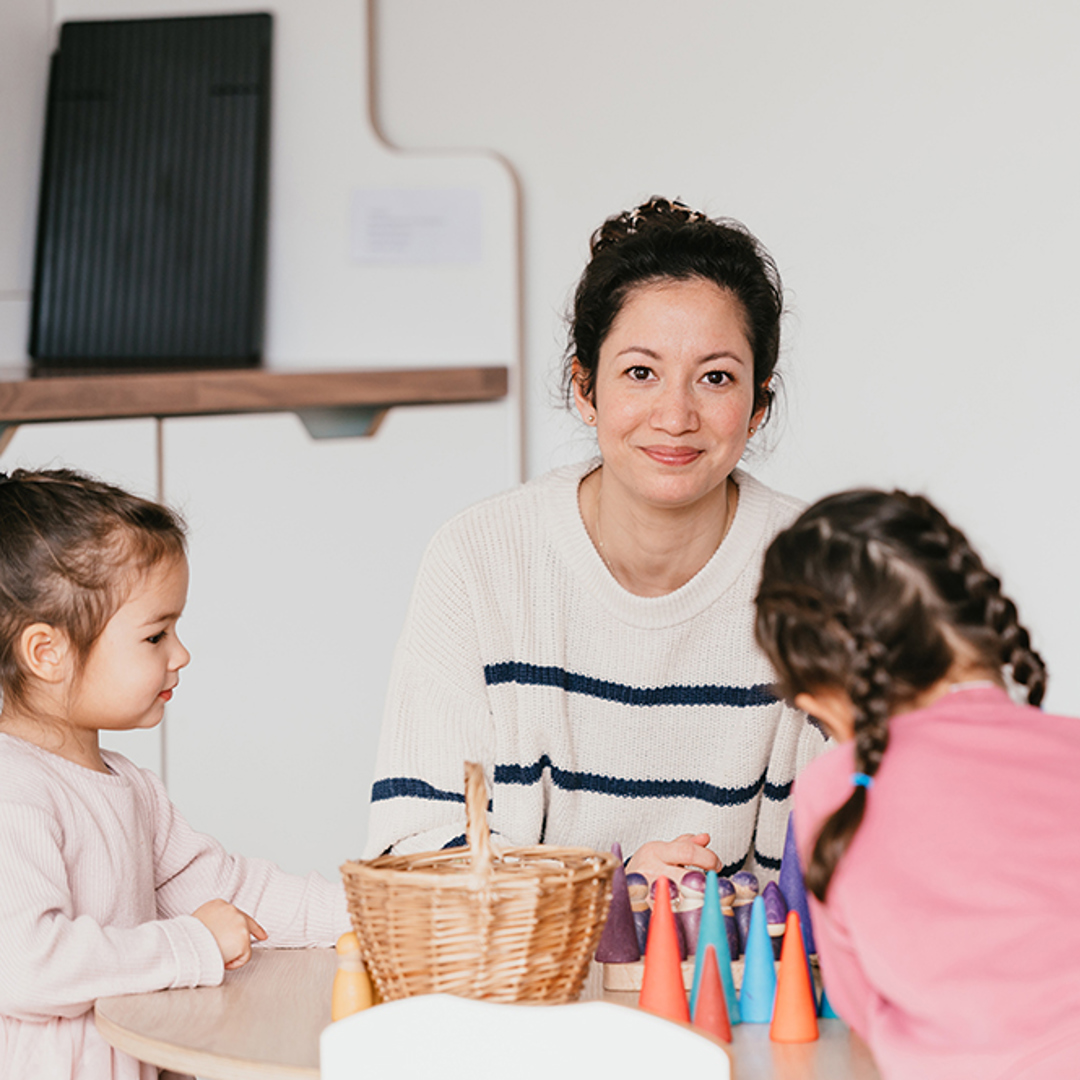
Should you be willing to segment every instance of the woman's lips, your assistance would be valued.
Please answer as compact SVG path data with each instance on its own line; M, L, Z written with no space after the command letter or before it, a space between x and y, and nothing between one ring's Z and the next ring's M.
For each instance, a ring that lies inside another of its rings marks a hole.
M655 461L664 465L679 466L691 463L699 457L702 451L694 448L682 447L648 446L642 448L645 454Z

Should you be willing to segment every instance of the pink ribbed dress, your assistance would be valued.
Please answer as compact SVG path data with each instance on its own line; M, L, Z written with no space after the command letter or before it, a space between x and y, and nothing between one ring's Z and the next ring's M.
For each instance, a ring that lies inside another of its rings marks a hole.
M266 861L231 857L213 838L195 832L173 807L157 777L116 753L102 752L111 774L89 770L11 736L0 734L0 1077L12 1080L152 1080L157 1070L111 1048L94 1028L92 1005L98 996L220 984L224 965L213 935L191 913L207 900L223 897L253 916L270 933L269 945L286 946L331 945L348 926L343 890L315 874L305 878L288 875Z

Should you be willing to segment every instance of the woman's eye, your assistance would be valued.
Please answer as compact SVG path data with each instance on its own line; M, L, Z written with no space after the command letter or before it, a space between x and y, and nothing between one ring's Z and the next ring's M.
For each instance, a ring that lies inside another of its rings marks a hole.
M641 365L636 365L628 369L627 373L632 380L639 381L644 381L648 379L652 376L652 371L649 367Z
M716 386L723 385L733 380L730 373L725 371L710 371L703 377L708 384Z

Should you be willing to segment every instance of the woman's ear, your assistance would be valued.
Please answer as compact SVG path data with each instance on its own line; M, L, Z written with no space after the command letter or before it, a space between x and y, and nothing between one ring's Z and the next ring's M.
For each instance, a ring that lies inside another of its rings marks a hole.
M26 670L36 678L49 683L60 683L67 676L70 664L71 650L67 636L60 630L48 624L39 622L26 627L20 634L17 647L21 661Z
M584 422L591 426L595 425L596 419L595 403L584 392L583 386L586 378L584 369L575 356L572 361L571 372L572 391L575 405Z
M750 420L749 429L751 434L755 433L760 427L768 413L769 403L771 399L770 385L772 381L772 376L770 376L759 389L769 395L764 403L753 412Z

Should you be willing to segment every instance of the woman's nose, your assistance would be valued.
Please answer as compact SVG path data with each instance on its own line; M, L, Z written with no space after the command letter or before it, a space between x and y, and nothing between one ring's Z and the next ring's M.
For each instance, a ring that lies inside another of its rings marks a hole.
M680 434L697 429L699 420L692 388L680 382L673 381L661 385L654 407L652 419L653 426L669 434Z

